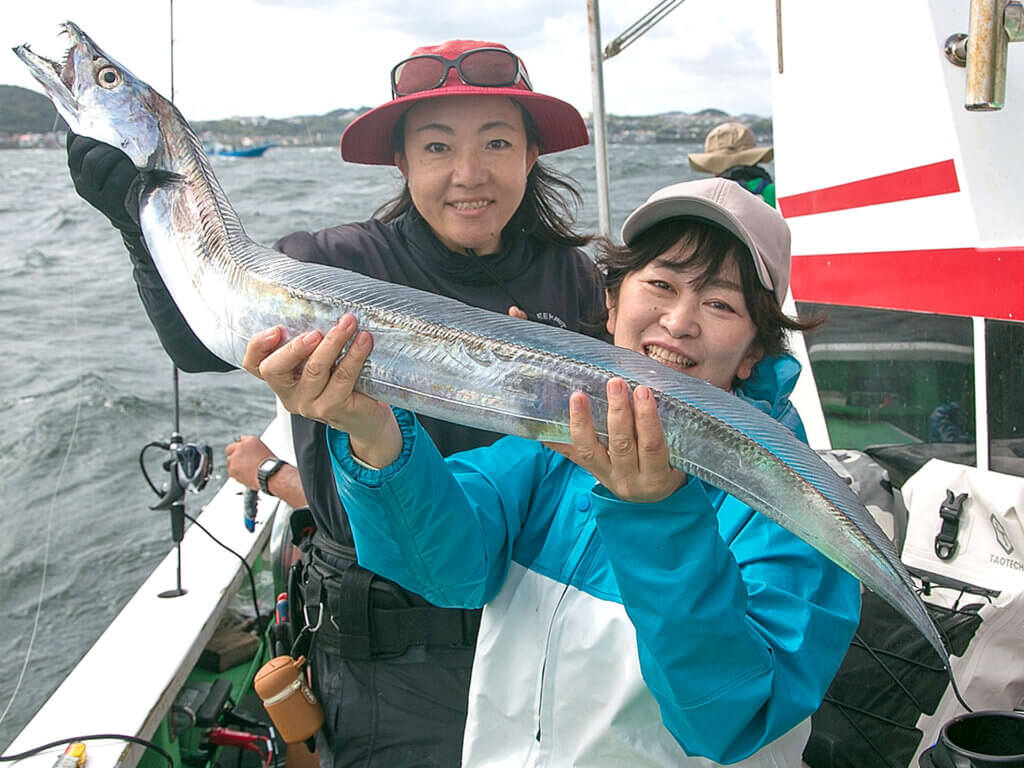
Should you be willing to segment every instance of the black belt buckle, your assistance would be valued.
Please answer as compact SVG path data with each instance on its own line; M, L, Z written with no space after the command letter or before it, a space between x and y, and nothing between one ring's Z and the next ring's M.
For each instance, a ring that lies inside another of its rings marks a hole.
M951 490L947 489L945 501L940 505L939 513L942 521L941 529L935 539L934 546L935 555L941 560L948 561L954 557L958 548L957 537L963 504L969 494L965 492L955 496Z

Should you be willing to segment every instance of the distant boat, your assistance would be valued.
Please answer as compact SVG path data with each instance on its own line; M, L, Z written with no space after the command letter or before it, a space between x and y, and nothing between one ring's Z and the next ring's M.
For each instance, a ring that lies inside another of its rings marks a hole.
M207 155L238 157L261 157L266 150L277 145L274 143L266 143L268 144L257 145L249 147L234 148L220 145L214 145L207 147Z

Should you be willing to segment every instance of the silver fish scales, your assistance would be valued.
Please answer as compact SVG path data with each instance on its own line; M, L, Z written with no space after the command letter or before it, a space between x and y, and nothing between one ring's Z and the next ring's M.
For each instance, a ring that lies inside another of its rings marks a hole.
M943 642L889 540L850 488L809 448L782 425L731 394L659 364L638 353L566 331L477 309L453 300L335 268L296 262L249 239L212 171L201 143L174 106L102 51L86 34L69 21L62 27L72 42L65 62L51 62L22 45L15 49L75 132L124 149L146 180L140 198L140 224L147 246L174 301L199 339L221 359L239 366L249 338L258 331L281 323L290 337L315 329L326 330L344 313L351 312L375 338L373 353L356 386L373 397L426 415L477 428L552 442L569 442L568 398L577 389L591 396L596 425L606 419L605 382L614 375L652 388L665 429L672 465L739 498L815 547L893 605L921 631L949 670L949 658Z

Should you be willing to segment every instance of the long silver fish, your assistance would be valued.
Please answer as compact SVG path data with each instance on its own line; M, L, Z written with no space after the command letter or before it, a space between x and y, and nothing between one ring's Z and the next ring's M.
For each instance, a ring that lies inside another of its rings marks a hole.
M201 143L174 106L96 46L76 25L62 25L72 44L64 62L51 62L22 45L14 49L44 88L59 112L75 132L123 149L146 179L138 213L147 246L173 299L202 343L222 359L239 366L248 340L257 331L281 323L290 337L314 329L327 330L342 313L352 312L375 339L373 354L357 384L361 391L395 405L459 424L546 441L569 442L567 405L571 392L581 390L591 397L596 425L606 418L605 383L615 375L654 390L674 466L736 496L815 547L897 608L923 633L949 669L947 650L890 542L852 491L813 451L779 423L731 394L661 365L643 355L570 332L477 309L443 297L375 280L344 270L296 262L249 239L213 173Z

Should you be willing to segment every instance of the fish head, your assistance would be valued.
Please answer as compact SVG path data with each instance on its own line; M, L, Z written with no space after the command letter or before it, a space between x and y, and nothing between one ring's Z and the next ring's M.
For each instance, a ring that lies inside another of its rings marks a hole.
M160 117L174 109L170 103L106 53L72 22L64 22L60 30L70 38L70 46L62 62L53 61L35 53L25 44L12 49L40 83L58 111L74 132L119 148L126 153L140 171L154 170L161 152L163 142L160 126Z

